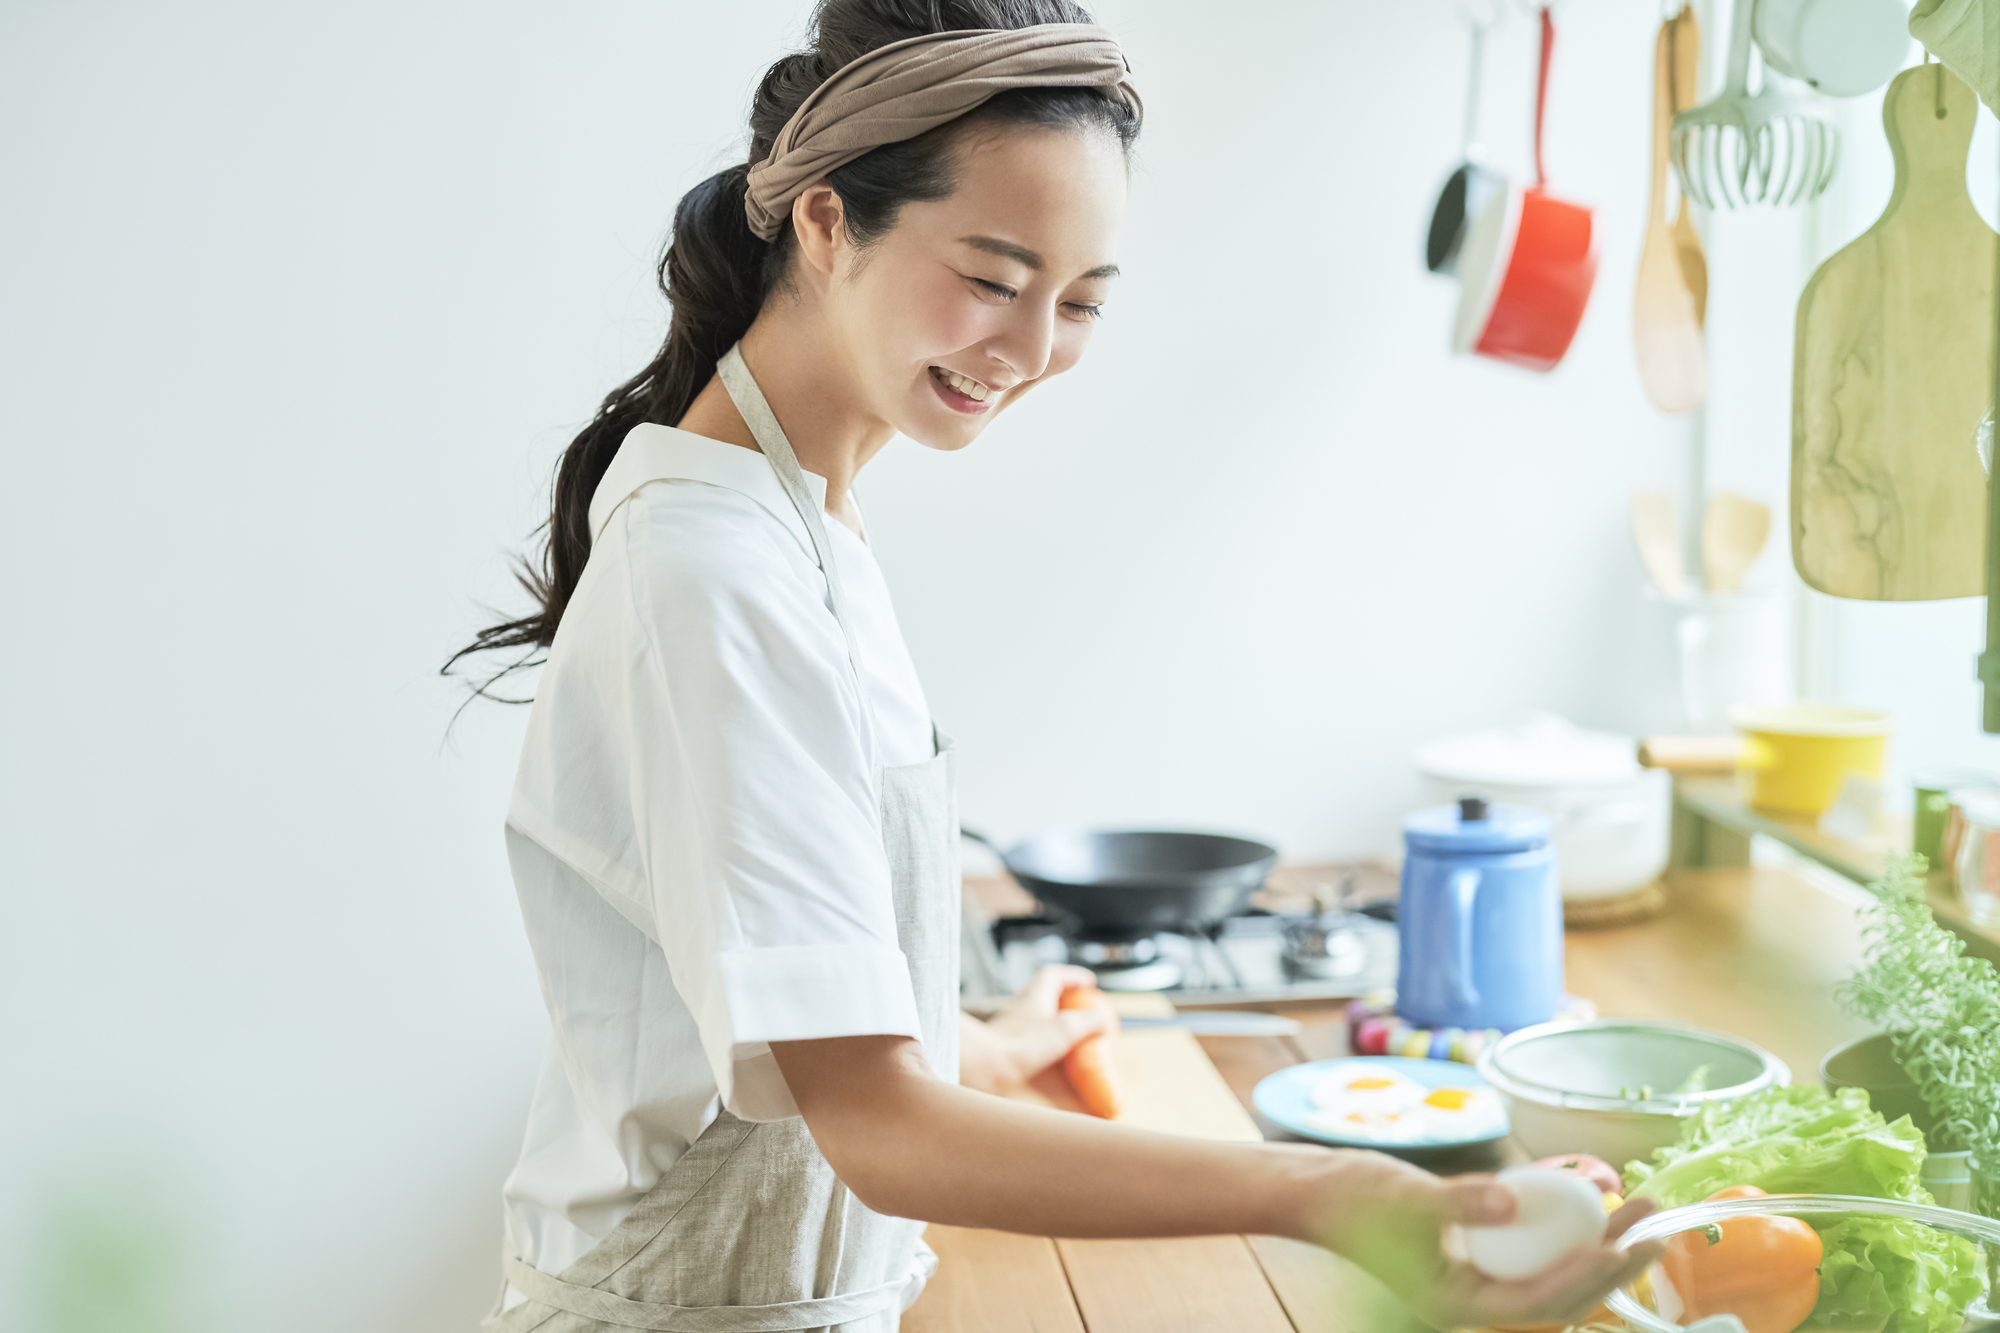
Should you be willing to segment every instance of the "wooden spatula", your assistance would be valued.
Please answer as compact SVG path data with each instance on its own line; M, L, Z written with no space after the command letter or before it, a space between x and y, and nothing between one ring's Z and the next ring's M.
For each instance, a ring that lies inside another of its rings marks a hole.
M1635 543L1642 561L1662 595L1669 600L1680 600L1686 595L1686 577L1675 503L1669 494L1651 491L1634 491L1629 502Z
M1884 98L1883 119L1897 168L1893 195L1877 223L1821 266L1802 293L1796 317L1791 508L1793 557L1802 579L1818 591L1849 598L1896 601L1972 596L1985 592L1986 483L1972 438L1990 395L1996 235L1978 215L1966 187L1966 165L1978 104L1971 90L1943 65L1907 69L1893 80Z
M1671 62L1673 23L1661 26L1656 43L1651 199L1634 298L1633 337L1642 386L1650 402L1664 414L1689 412L1704 401L1709 387L1706 355L1692 297L1683 279L1674 232L1668 221L1666 189L1673 92Z
M1673 110L1677 112L1696 105L1699 100L1699 71L1700 39L1698 22L1690 4L1671 23L1670 63ZM1692 298L1697 325L1704 325L1708 278L1705 256L1691 216L1691 201L1682 191L1673 235L1683 282Z
M1768 506L1742 496L1724 492L1716 494L1711 500L1704 516L1702 535L1703 565L1707 589L1713 592L1737 592L1744 576L1759 557L1768 539L1772 514Z

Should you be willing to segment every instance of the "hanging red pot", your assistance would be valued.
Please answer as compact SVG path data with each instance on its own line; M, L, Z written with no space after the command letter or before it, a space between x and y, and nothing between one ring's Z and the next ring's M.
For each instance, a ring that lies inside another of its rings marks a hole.
M1588 302L1597 267L1596 229L1591 209L1548 194L1543 163L1543 125L1554 32L1550 10L1541 9L1540 53L1534 130L1535 186L1525 189L1510 183L1505 193L1497 193L1469 228L1459 257L1460 299L1452 344L1455 352L1470 352L1541 371L1551 370L1567 352Z

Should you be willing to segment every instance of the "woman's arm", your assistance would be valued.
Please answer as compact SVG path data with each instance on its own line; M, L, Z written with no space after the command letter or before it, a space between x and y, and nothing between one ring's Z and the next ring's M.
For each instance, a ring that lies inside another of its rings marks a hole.
M1012 1102L943 1082L931 1073L915 1040L890 1035L772 1043L777 1063L822 1153L856 1196L878 1212L941 1223L1070 1237L1148 1237L1227 1233L1274 1234L1325 1244L1373 1272L1425 1317L1439 1323L1528 1322L1577 1318L1612 1286L1635 1275L1658 1249L1648 1245L1621 1257L1609 1246L1573 1251L1542 1274L1519 1282L1497 1283L1443 1257L1439 1236L1448 1223L1496 1224L1512 1217L1513 1196L1484 1176L1443 1180L1377 1153L1333 1151L1298 1145L1220 1143L1157 1133ZM1648 1209L1641 1201L1614 1218L1614 1235Z

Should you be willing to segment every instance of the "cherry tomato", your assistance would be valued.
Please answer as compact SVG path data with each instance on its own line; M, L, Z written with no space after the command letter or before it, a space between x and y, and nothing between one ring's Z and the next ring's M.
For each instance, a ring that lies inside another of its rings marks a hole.
M1532 1164L1538 1167L1563 1171L1582 1176L1607 1194L1623 1191L1623 1182L1617 1170L1604 1160L1587 1154L1569 1154L1543 1159Z

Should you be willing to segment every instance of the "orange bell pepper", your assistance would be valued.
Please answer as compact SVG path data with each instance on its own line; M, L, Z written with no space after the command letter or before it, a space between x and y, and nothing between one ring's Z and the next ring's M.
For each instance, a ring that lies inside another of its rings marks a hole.
M1820 1288L1817 1270L1824 1253L1819 1235L1801 1220L1779 1216L1738 1217L1676 1235L1669 1241L1662 1265L1666 1279L1684 1303L1686 1323L1723 1313L1736 1315L1749 1333L1791 1333L1806 1319L1817 1303ZM1751 1185L1718 1190L1709 1200L1762 1197L1765 1192Z
M1075 1045L1064 1059L1065 1072L1078 1097L1092 1114L1108 1119L1117 1118L1122 1106L1118 1089L1111 1033L1090 1036ZM1072 986L1064 988L1059 1001L1061 1011L1086 1009L1096 1005L1110 1006L1104 993L1092 986Z

